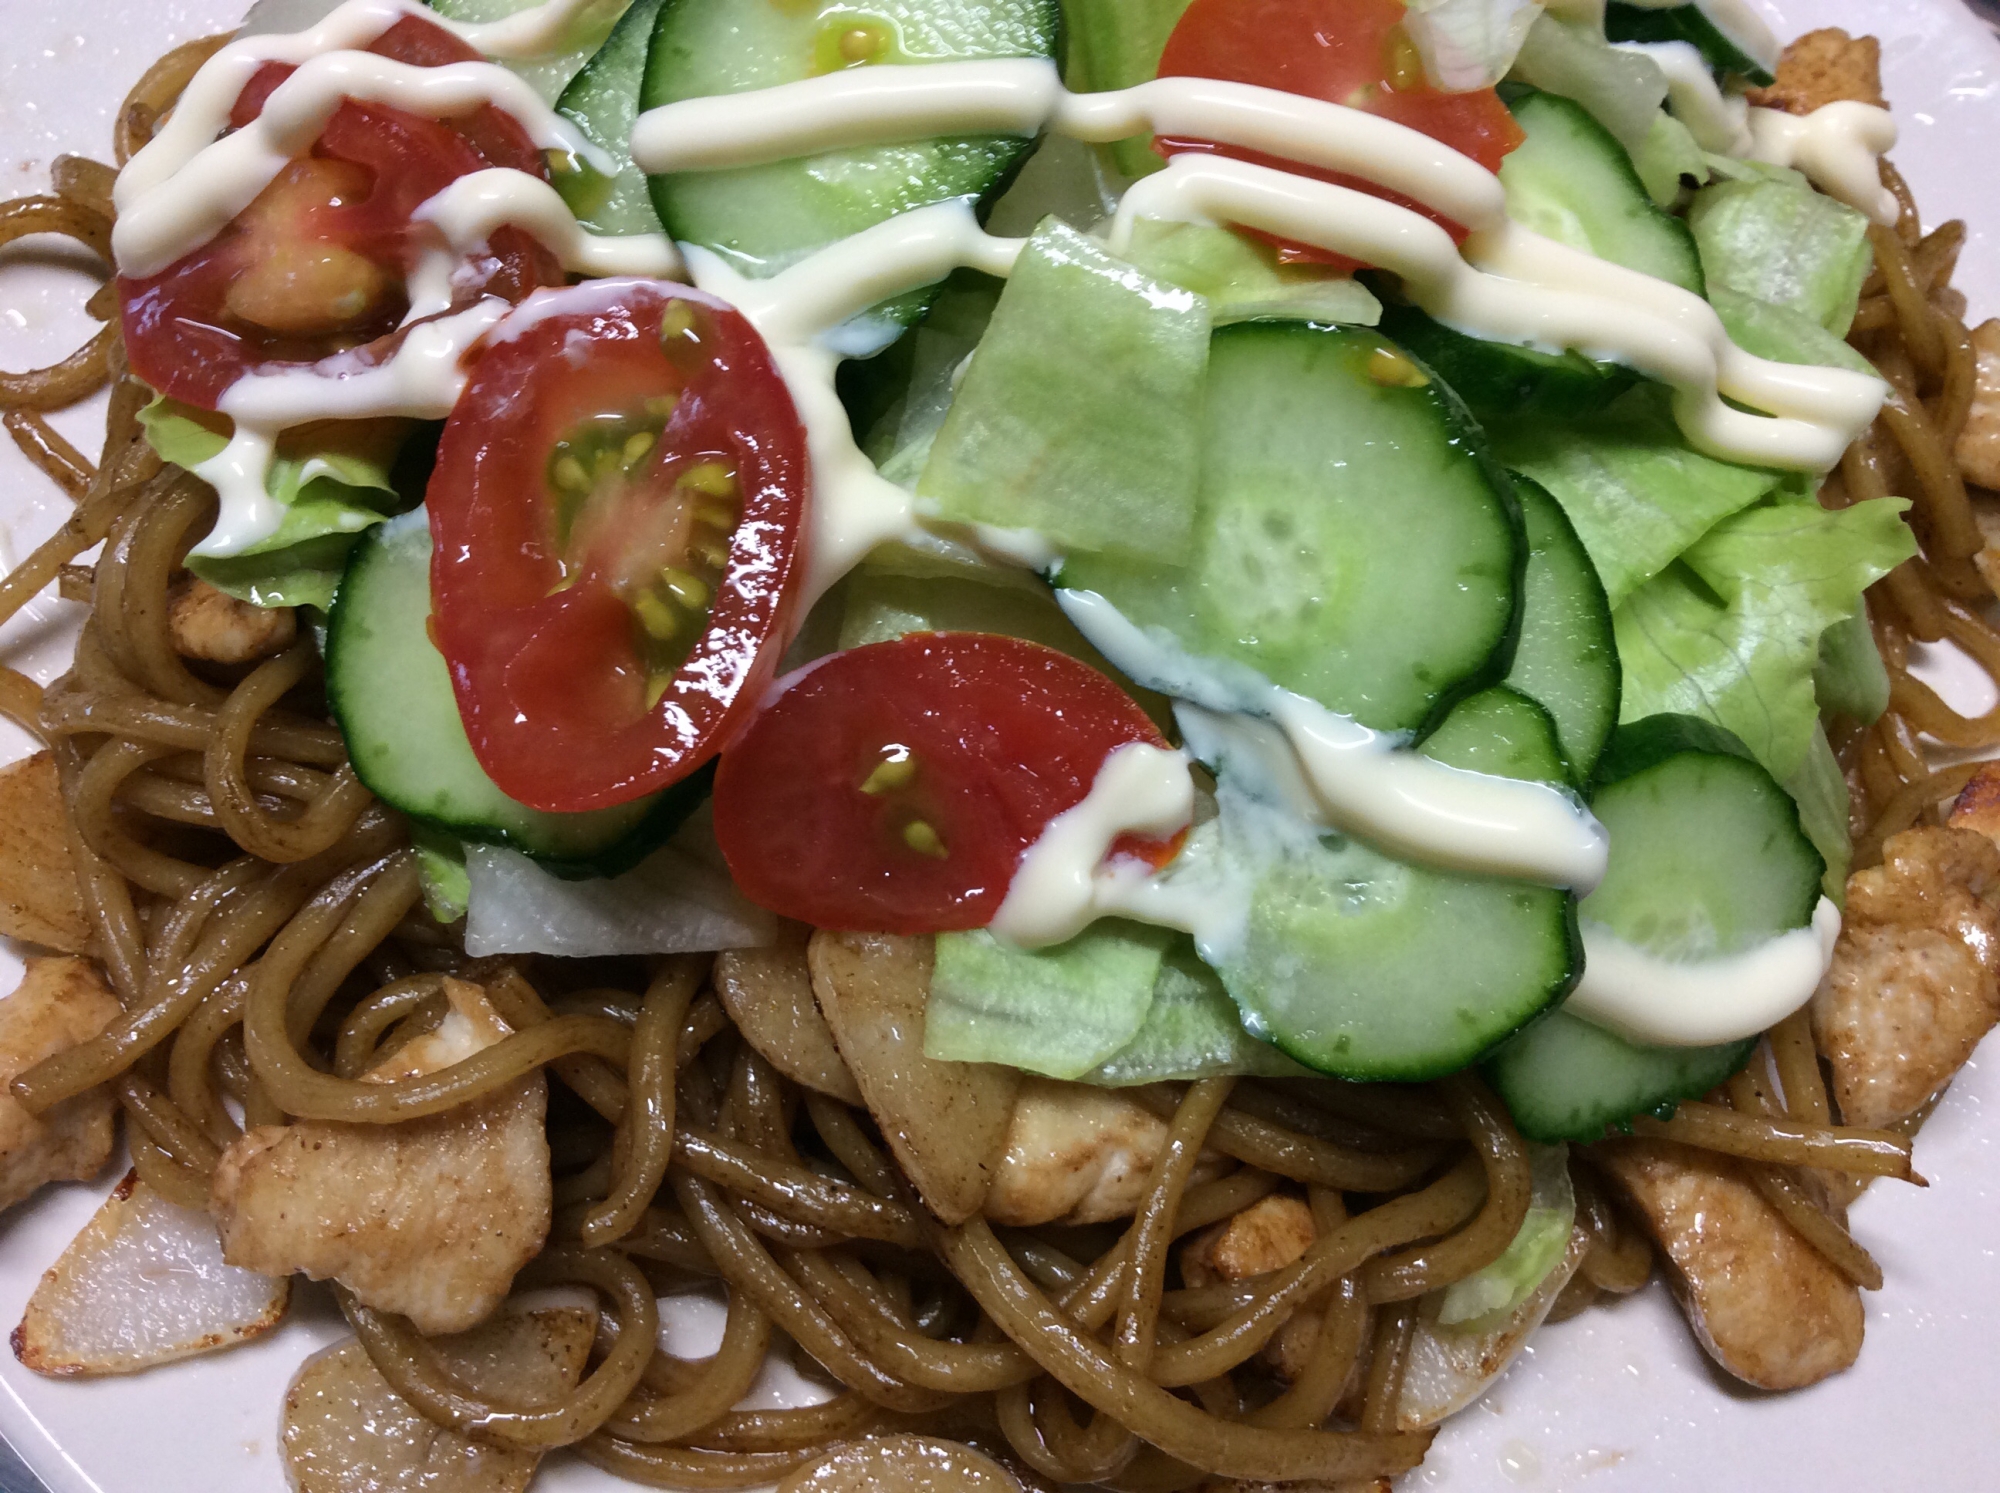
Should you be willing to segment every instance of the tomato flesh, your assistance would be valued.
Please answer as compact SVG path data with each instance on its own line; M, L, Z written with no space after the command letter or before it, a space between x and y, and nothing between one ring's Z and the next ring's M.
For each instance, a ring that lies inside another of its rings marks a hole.
M1431 87L1402 25L1405 9L1400 0L1193 0L1167 41L1158 75L1190 76L1262 86L1337 103L1390 119L1428 135L1492 170L1525 138L1493 88L1453 93ZM1154 143L1163 155L1202 150L1273 166L1377 195L1430 217L1462 241L1467 229L1410 200L1352 175L1304 167L1230 145L1164 137ZM1360 262L1321 248L1256 234L1280 247L1281 259L1357 268Z
M789 634L809 498L809 466L800 418L761 338L740 313L681 284L607 279L538 294L494 331L445 427L427 494L432 534L433 638L446 659L474 753L503 792L538 809L572 812L627 801L677 780L711 757L760 696Z
M917 633L833 655L805 669L720 757L714 795L716 836L738 884L750 898L774 911L822 927L912 934L981 927L992 921L1023 854L1053 818L1084 799L1109 752L1128 743L1166 744L1144 710L1110 679L1067 655L1017 638L977 633ZM1161 865L1179 844L1126 837L1114 849Z
M246 371L272 365L309 365L339 352L364 366L385 360L399 343L408 306L403 284L418 251L411 215L458 176L495 166L548 178L540 152L515 120L489 105L453 121L433 121L384 105L346 100L336 110L309 155L293 162L224 232L153 276L118 280L125 343L134 373L158 390L201 409L215 409L223 392ZM517 302L538 285L562 285L564 277L556 259L523 231L508 226L492 234L487 252L454 278L454 309L489 294ZM440 27L412 15L393 25L367 50L418 67L479 60L478 54ZM270 94L296 69L268 62L252 78L232 109L231 126L239 129L257 118Z

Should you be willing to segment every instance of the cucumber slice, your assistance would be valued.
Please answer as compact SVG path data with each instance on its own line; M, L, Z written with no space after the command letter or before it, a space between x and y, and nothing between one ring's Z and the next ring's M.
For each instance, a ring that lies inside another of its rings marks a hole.
M1526 694L1504 685L1486 689L1457 703L1419 749L1422 755L1463 770L1516 779L1565 783L1568 778L1568 765L1560 746L1556 726L1548 711Z
M1665 958L1691 960L1734 954L1786 931L1809 925L1819 898L1824 862L1801 829L1793 800L1732 734L1691 716L1659 715L1620 727L1600 761L1591 807L1611 834L1612 852L1605 877L1581 906L1582 916L1607 925L1620 936Z
M616 875L662 843L706 793L706 770L643 800L584 813L558 814L534 810L504 795L478 765L460 719L446 663L428 637L430 536L425 509L420 508L369 530L354 550L330 615L326 648L327 697L359 778L378 797L420 822L467 839L504 844L535 857L559 875Z
M857 51L868 66L1055 55L1059 25L1057 0L873 0L859 7L841 0L780 4L759 0L676 0L658 12L639 102L647 109L688 98L741 92L791 82L855 64ZM649 181L655 210L673 238L710 248L747 276L769 276L817 249L908 210L946 200L991 201L1033 147L1030 139L980 134L832 152L740 169L657 176ZM908 325L927 302L921 292L899 298L881 313L892 326Z
M1564 244L1701 294L1704 288L1701 260L1687 225L1656 207L1622 145L1577 102L1554 94L1525 90L1509 106L1527 138L1503 160L1500 169L1509 215L1526 227Z
M1523 614L1507 683L1545 708L1552 719L1573 783L1586 784L1617 721L1620 706L1621 672L1612 627L1611 610L1603 584L1561 506L1538 483L1518 478L1515 486L1529 546L1523 589Z
M1070 556L1057 577L1059 587L1102 593L1133 624L1165 630L1190 654L1245 663L1278 684L1381 730L1416 729L1447 699L1503 669L1514 626L1518 577L1525 552L1511 489L1486 458L1478 429L1446 386L1376 332L1261 321L1224 328L1211 341L1193 558L1187 568L1142 565L1094 555Z
M1501 1048L1485 1065L1485 1075L1507 1105L1519 1129L1529 1138L1544 1142L1597 1140L1609 1131L1626 1129L1634 1115L1647 1114L1669 1119L1680 1100L1698 1098L1739 1071L1756 1048L1756 1039L1702 1048L1642 1047L1558 1009Z
M1443 325L1416 306L1383 299L1380 329L1439 375L1479 418L1486 421L1534 416L1569 418L1587 415L1607 405L1635 381L1637 374L1618 365L1597 362L1572 351L1559 354L1476 338Z
M544 56L518 60L503 60L502 64L528 81L546 102L554 102L571 80L606 39L630 0L596 0L580 8L556 50ZM424 0L429 7L447 19L463 23L482 24L500 20L540 4L543 0Z
M1252 1031L1311 1069L1355 1080L1418 1080L1461 1069L1567 994L1582 966L1574 900L1568 893L1506 880L1442 872L1400 863L1351 838L1300 833L1284 810L1247 802L1233 789L1224 763L1222 827L1231 856L1261 872L1251 894L1248 928L1239 948L1217 951L1216 968ZM1548 717L1523 696L1496 689L1465 702L1462 726L1441 728L1442 752L1482 771L1525 765L1524 776L1561 775L1562 763Z
M1659 8L1613 1L1605 7L1604 30L1610 42L1652 42L1685 41L1694 44L1712 68L1719 72L1739 74L1756 85L1767 86L1775 81L1772 72L1729 37L1696 3Z
M1048 218L1029 239L957 390L918 483L917 493L935 516L950 522L1032 530L1058 552L1088 551L1176 565L1189 558L1194 522L1203 382L1211 335L1208 304L1194 293L1148 278L1057 218Z
M639 110L638 101L651 35L664 0L634 0L605 41L562 92L555 107L619 165L616 174L608 177L586 167L558 176L555 185L585 228L601 234L657 233L662 225L653 209L645 176L630 160L630 135Z
M1732 953L1808 923L1817 902L1824 863L1802 832L1793 800L1728 732L1692 717L1654 716L1617 730L1604 754L1592 808L1612 836L1607 876L1579 908L1581 915L1608 926L1619 936L1668 958L1693 959ZM1538 1140L1590 1140L1644 1112L1667 1114L1679 1100L1700 1095L1742 1067L1756 1039L1698 1048L1665 1048L1630 1043L1565 1012L1556 1012L1495 1053L1485 1069L1524 1133Z

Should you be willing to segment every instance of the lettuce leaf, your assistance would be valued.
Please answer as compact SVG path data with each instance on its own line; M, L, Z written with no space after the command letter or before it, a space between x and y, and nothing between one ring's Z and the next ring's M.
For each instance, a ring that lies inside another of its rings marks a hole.
M1655 204L1670 211L1680 198L1684 178L1691 178L1698 186L1709 179L1710 171L1703 151L1686 125L1663 110L1656 114L1643 141L1629 151L1635 170Z
M281 451L267 475L267 491L288 510L275 533L228 556L189 555L187 568L227 593L261 606L329 606L352 545L361 532L408 505L389 479L389 459L379 453L328 444L306 453ZM201 411L161 395L138 413L150 443L164 460L191 470L219 454L228 443L228 418Z
M1810 503L1782 502L1747 509L1717 523L1670 566L1624 598L1614 612L1614 631L1624 675L1622 719L1629 721L1660 712L1682 712L1706 718L1734 732L1780 782L1791 781L1804 765L1819 721L1813 674L1823 633L1858 610L1864 588L1915 553L1915 541L1901 517L1908 503L1894 498L1869 501L1831 512Z
M1422 58L1426 75L1433 86L1448 92L1463 92L1496 85L1508 73L1542 7L1537 0L1409 0L1403 26Z
M1324 266L1281 264L1273 249L1229 228L1138 218L1124 258L1145 273L1201 295L1208 301L1212 326L1264 318L1305 320L1352 325L1377 325L1382 307L1374 294L1349 275L1332 273Z
M1575 1217L1575 1194L1568 1170L1568 1146L1528 1143L1532 1180L1530 1205L1513 1240L1496 1260L1446 1288L1437 1317L1439 1325L1470 1333L1488 1330L1531 1297L1566 1253Z
M1651 57L1613 49L1599 27L1566 22L1545 11L1530 25L1508 77L1576 101L1632 153L1643 147L1669 91L1665 73Z
M1879 377L1871 363L1842 339L1799 310L1767 302L1711 279L1708 284L1708 297L1733 342L1747 352L1775 362L1841 368Z
M1154 989L1152 1003L1140 1028L1129 1043L1081 1078L1083 1082L1113 1087L1231 1075L1281 1077L1307 1076L1308 1071L1270 1044L1253 1037L1243 1026L1237 1007L1214 972L1197 956L1191 940L1181 936L1167 949Z
M1816 726L1799 770L1781 783L1798 806L1801 828L1824 859L1823 892L1837 903L1843 903L1846 879L1852 860L1852 842L1849 822L1850 800L1848 785L1822 725Z
M1631 391L1601 413L1573 423L1526 421L1496 423L1488 431L1502 464L1541 483L1562 505L1599 574L1614 608L1663 569L1718 521L1750 506L1779 483L1779 473L1722 462L1691 450L1674 424L1662 389L1648 385Z
M1715 182L1697 193L1687 215L1710 287L1720 284L1770 304L1796 311L1836 336L1844 336L1853 321L1861 286L1871 262L1866 220L1860 213L1800 182L1758 177Z
M983 930L940 934L925 1021L925 1055L941 1060L993 1062L1062 1079L1077 1079L1130 1043L1151 1007L1169 931L1119 919L1104 919L1061 945L1028 951Z

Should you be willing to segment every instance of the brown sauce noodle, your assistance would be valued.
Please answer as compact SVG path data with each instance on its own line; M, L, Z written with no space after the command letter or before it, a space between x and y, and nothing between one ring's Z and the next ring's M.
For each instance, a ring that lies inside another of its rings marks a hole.
M1419 1087L1224 1079L1138 1091L1170 1129L1133 1218L1118 1227L1001 1229L980 1218L950 1228L926 1212L862 1111L790 1083L744 1041L709 988L708 959L468 962L455 933L425 915L406 826L362 788L326 715L317 653L305 642L249 669L194 669L171 646L167 600L188 548L214 519L213 493L151 453L134 418L149 392L126 374L115 320L56 366L0 376L0 410L17 445L75 504L62 526L0 582L0 622L61 577L92 603L71 670L47 688L0 670L0 710L47 742L58 769L95 950L125 1010L104 1034L23 1072L12 1093L34 1113L99 1084L117 1094L141 1177L174 1201L205 1208L215 1161L242 1127L302 1118L388 1125L469 1103L539 1069L550 1073L557 1209L552 1239L517 1284L585 1287L604 1303L606 1325L584 1380L556 1402L525 1409L470 1393L407 1321L340 1297L362 1344L397 1392L435 1423L511 1448L574 1446L595 1465L651 1486L721 1488L769 1483L847 1437L918 1428L974 1440L1045 1480L1170 1491L1216 1476L1306 1487L1391 1476L1417 1465L1429 1435L1396 1430L1396 1400L1422 1296L1477 1271L1505 1250L1529 1206L1529 1151L1498 1101L1471 1072ZM2000 747L2000 711L1961 716L1908 671L1911 643L1951 639L2000 682L1978 519L1951 452L1972 395L1972 347L1948 286L1964 225L1923 232L1906 186L1885 166L1903 217L1879 232L1853 338L1896 388L1881 417L1847 454L1823 501L1907 494L1924 552L1872 590L1868 613L1893 682L1890 714L1834 733L1853 792L1857 864L1872 864L1888 834L1933 819L1970 769L1932 765L1932 749ZM1749 1074L1643 1132L1745 1159L1763 1195L1813 1247L1859 1285L1882 1279L1821 1182L1832 1175L1909 1176L1909 1137L1836 1125L1803 1013L1774 1028ZM1319 1234L1297 1263L1241 1282L1188 1288L1171 1265L1175 1242L1281 1188L1309 1198ZM429 1077L365 1084L358 1075L442 1015L441 977L454 972L483 983L514 1035ZM1559 1314L1645 1283L1653 1254L1578 1149L1578 1223L1590 1245ZM54 193L0 204L0 243L32 232L65 234L108 260L111 167L73 157L57 162ZM146 74L117 115L117 161L141 146L219 37L173 51ZM657 1295L697 1287L727 1297L722 1344L705 1360L679 1360L657 1347ZM736 1411L769 1353L793 1350L839 1393L808 1409ZM107 438L93 464L41 416L108 389ZM1262 1364L1273 1335L1298 1311L1314 1315L1319 1333L1288 1387ZM1202 1156L1223 1158L1223 1175L1194 1180Z

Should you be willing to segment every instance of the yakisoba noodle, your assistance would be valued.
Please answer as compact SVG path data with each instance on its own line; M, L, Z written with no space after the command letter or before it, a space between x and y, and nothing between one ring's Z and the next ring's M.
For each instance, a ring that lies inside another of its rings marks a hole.
M949 1227L926 1212L857 1109L786 1080L740 1036L708 982L707 957L669 957L629 982L542 962L473 961L425 914L406 828L358 784L320 702L318 654L303 639L224 687L189 671L168 636L169 588L215 510L210 490L152 454L135 419L150 392L127 375L113 324L56 367L0 376L8 433L76 506L65 524L0 583L0 621L55 581L92 605L71 670L45 692L17 671L0 671L0 707L52 750L95 950L125 1010L101 1035L26 1071L12 1090L35 1113L102 1083L118 1096L139 1175L168 1199L205 1209L216 1159L243 1127L303 1118L379 1125L445 1112L546 1068L577 1101L551 1113L557 1213L550 1243L516 1287L585 1286L600 1298L616 1331L578 1386L531 1409L472 1393L406 1320L339 1296L366 1352L396 1392L432 1421L503 1447L569 1447L620 1476L663 1487L741 1487L775 1480L844 1440L890 1430L932 1430L985 1446L1051 1480L1166 1490L1209 1476L1320 1485L1397 1474L1420 1461L1430 1435L1394 1429L1417 1298L1480 1270L1514 1239L1530 1203L1530 1156L1502 1107L1471 1073L1417 1088L1220 1078L1135 1092L1170 1128L1132 1221L1121 1229L998 1229L980 1217ZM1908 672L1909 643L1950 638L2000 682L2000 635L1979 615L1994 593L1975 561L1984 543L1952 452L1973 392L1973 352L1950 281L1963 225L1923 232L1906 184L1885 167L1902 218L1880 230L1853 337L1896 391L1821 494L1827 504L1908 492L1923 552L1870 592L1870 616L1892 679L1891 712L1836 742L1854 790L1858 864L1879 861L1884 837L1934 814L1972 769L1930 766L1920 736L1965 750L2000 746L2000 710L1964 717ZM1634 1130L1742 1159L1761 1196L1844 1276L1872 1288L1882 1272L1821 1201L1819 1181L1911 1176L1908 1134L1836 1126L1805 1011L1765 1034L1766 1055L1715 1095ZM1173 1242L1240 1211L1286 1182L1304 1188L1318 1236L1295 1264L1235 1283L1171 1287L1166 1264ZM1644 1284L1653 1256L1577 1147L1577 1219L1589 1245L1553 1316ZM358 1076L444 1015L446 972L478 979L514 1035L434 1075L377 1084ZM111 169L69 156L55 165L55 193L0 206L0 238L60 232L108 256ZM701 1282L727 1294L727 1323L712 1357L683 1361L658 1348L656 1293ZM223 37L179 47L149 71L118 113L117 157L124 162ZM841 1387L826 1403L794 1409L735 1410L786 1336ZM1320 1325L1309 1356L1275 1399L1250 1365L1297 1311ZM39 417L110 386L109 428L94 466ZM1195 1180L1203 1153L1227 1158L1226 1174Z

